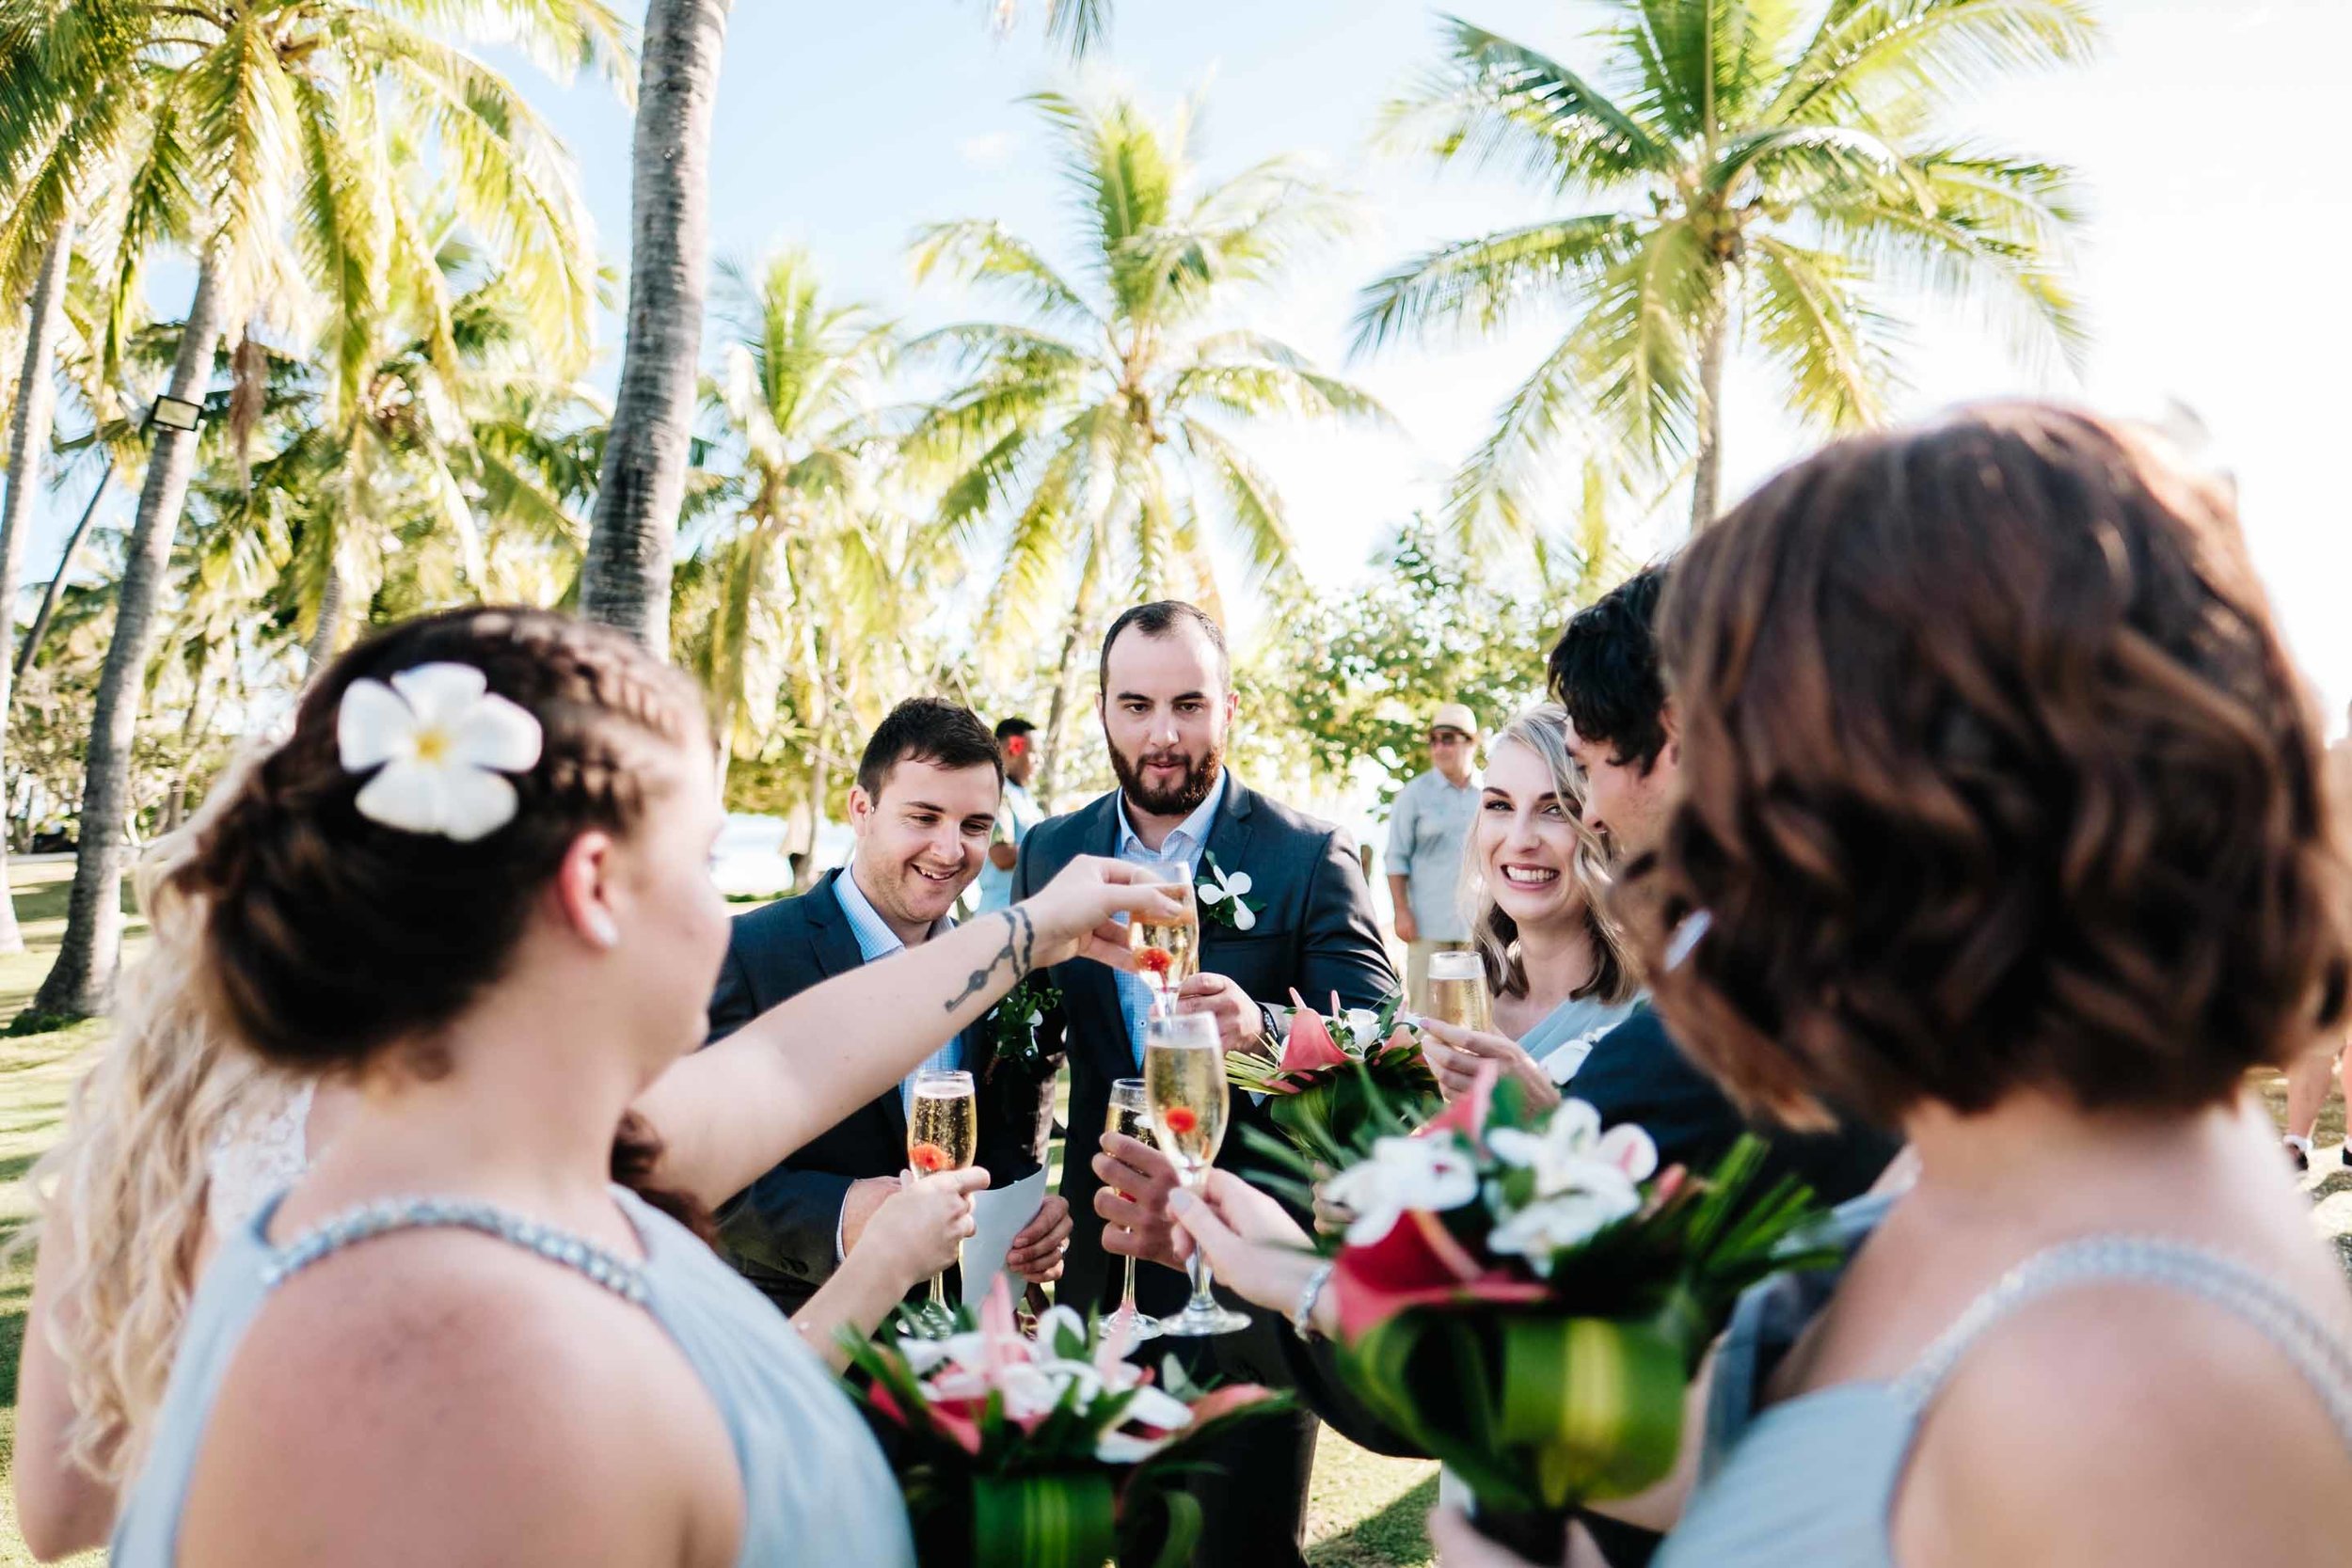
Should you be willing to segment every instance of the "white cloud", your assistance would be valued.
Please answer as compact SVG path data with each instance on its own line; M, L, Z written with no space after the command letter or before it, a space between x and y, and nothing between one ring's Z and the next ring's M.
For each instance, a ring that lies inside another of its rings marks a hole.
M1014 144L1014 135L1009 131L996 131L965 137L957 143L958 156L965 166L980 169L993 169L1002 167L1009 162Z

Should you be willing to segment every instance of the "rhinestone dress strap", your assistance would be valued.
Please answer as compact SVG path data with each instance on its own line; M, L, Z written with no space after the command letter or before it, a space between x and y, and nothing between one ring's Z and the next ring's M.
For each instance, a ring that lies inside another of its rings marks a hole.
M425 1228L463 1228L494 1237L572 1269L634 1305L644 1305L649 1293L644 1268L592 1242L485 1202L449 1198L407 1197L379 1200L350 1210L307 1231L276 1251L262 1274L263 1286L273 1289L293 1275L350 1245L394 1231Z
M1967 1309L1895 1385L1897 1394L1915 1412L1924 1412L1967 1352L1998 1323L2028 1304L2074 1286L2118 1281L2150 1284L2187 1293L2229 1312L2267 1338L2297 1370L2324 1402L2348 1450L2352 1450L2352 1346L2288 1293L2237 1261L2194 1246L2153 1237L2114 1235L2092 1237L2050 1248L2020 1263Z

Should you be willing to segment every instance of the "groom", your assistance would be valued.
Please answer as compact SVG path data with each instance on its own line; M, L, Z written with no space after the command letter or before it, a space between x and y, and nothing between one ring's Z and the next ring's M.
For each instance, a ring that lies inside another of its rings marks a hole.
M1221 628L1195 606L1168 600L1129 609L1111 626L1101 652L1098 711L1120 787L1077 811L1034 827L1022 848L1015 895L1026 897L1079 854L1112 856L1198 884L1248 875L1248 929L1217 921L1233 899L1201 900L1200 972L1179 990L1179 1011L1211 1016L1226 1049L1255 1049L1277 1026L1271 1006L1286 1006L1293 989L1313 1005L1370 1007L1397 987L1355 849L1346 834L1250 791L1223 766L1237 705ZM1095 964L1067 963L1054 971L1073 1079L1062 1193L1077 1221L1058 1299L1081 1311L1115 1307L1122 1279L1092 1217L1102 1184L1093 1167L1113 1079L1138 1077L1150 993L1143 981ZM1298 1565L1316 1423L1305 1411L1246 1428L1213 1456L1224 1473L1193 1483L1206 1520L1193 1560L1206 1568ZM1147 1346L1152 1361L1172 1352L1196 1374L1279 1385L1290 1381L1279 1337L1292 1332L1279 1319L1256 1311L1249 1330L1211 1339L1172 1339ZM1161 1317L1179 1311L1189 1291L1179 1274L1149 1265L1138 1270L1137 1293L1143 1311ZM1264 1114L1238 1090L1218 1164L1249 1164L1242 1131Z

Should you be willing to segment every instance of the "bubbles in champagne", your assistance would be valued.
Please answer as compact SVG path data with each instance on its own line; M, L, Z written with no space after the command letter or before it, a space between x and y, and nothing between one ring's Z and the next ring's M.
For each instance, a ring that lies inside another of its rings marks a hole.
M959 1075L962 1083L917 1082L913 1094L908 1137L910 1164L920 1175L970 1167L977 1158L977 1122L975 1095L968 1075Z
M1159 1135L1157 1147L1167 1150L1181 1167L1195 1169L1213 1164L1225 1133L1228 1107L1228 1091L1221 1052L1213 1039L1208 1043L1152 1040L1147 1044L1144 1067L1152 1120Z

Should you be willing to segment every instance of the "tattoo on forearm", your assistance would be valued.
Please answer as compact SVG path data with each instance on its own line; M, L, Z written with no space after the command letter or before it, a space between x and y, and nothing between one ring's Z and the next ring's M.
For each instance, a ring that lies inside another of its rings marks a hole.
M1013 980L1017 981L1031 970L1034 948L1034 928L1032 920L1025 911L1016 905L1003 911L1008 921L1008 930L1005 943L984 967L972 972L962 991L947 1002L944 1010L951 1014L974 995L984 990L1000 965L1010 964Z

